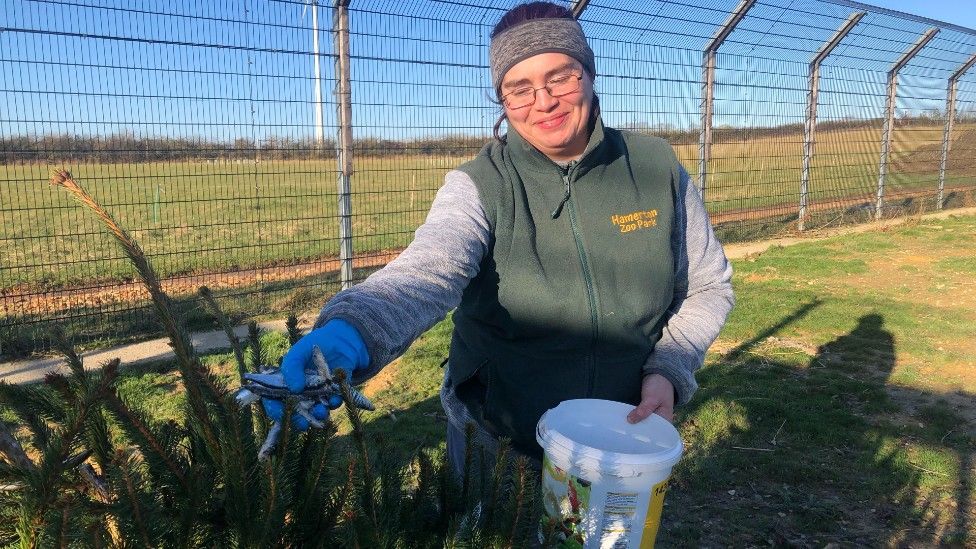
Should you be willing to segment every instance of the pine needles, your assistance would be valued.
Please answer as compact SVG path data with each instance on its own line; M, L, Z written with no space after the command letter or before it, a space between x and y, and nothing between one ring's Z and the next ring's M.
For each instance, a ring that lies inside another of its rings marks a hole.
M300 433L292 430L286 416L279 445L267 463L257 460L257 443L267 431L268 422L257 410L239 410L224 383L197 358L178 308L165 293L139 245L67 171L54 171L51 182L67 190L100 220L126 254L149 293L159 321L169 336L187 395L183 422L161 421L117 390L118 360L90 372L63 337L57 338L71 374L49 376L45 386L17 386L0 383L0 406L17 420L0 424L0 542L25 547L69 546L92 547L225 547L455 547L472 546L517 547L532 543L538 527L537 480L526 459L511 460L508 443L502 441L496 462L490 464L469 434L465 474L459 481L443 453L420 450L406 466L392 460L379 442L370 438L344 378L340 383L352 429L352 452L337 452L335 427ZM258 369L263 359L259 330L252 322L245 350L211 292L203 287L199 295L231 341L238 375ZM302 336L293 317L287 325L292 344Z

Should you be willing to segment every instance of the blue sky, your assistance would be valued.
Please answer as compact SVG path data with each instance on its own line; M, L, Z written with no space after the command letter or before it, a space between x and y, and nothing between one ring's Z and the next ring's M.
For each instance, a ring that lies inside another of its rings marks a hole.
M194 0L104 0L70 3L42 0L1 0L0 30L0 135L67 133L84 135L131 132L137 135L266 141L272 137L307 138L315 134L310 19L300 0L243 0L239 2L201 2ZM514 0L457 2L381 0L354 0L352 45L355 135L400 139L453 134L486 134L497 116L497 108L489 102L485 51L491 24ZM598 88L609 124L693 129L698 128L702 48L738 0L593 0L581 20L598 57ZM718 52L715 126L765 126L803 122L808 61L816 50L854 9L827 0L760 0ZM871 12L827 61L822 72L821 118L879 118L883 111L886 70L929 25ZM976 35L946 29L903 71L898 106L900 113L931 112L944 107L946 78L976 50ZM976 28L976 2L891 0L877 3L881 6ZM333 48L330 34L331 10L324 6L319 12L325 130L327 136L335 135ZM972 70L960 88L960 108L976 106L976 72Z
M930 18L976 29L976 2L964 0L880 0L870 3L881 7Z

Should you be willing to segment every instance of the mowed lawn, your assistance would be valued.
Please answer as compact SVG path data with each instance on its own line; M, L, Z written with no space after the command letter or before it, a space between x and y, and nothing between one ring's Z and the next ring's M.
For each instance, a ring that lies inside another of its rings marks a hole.
M916 220L896 227L782 247L734 261L737 305L697 377L700 388L692 402L678 410L676 422L686 448L672 475L658 543L662 546L893 547L976 546L976 327L976 216ZM451 330L450 318L437 325L363 388L379 410L366 416L368 433L405 459L423 447L443 448L445 423L437 395ZM172 365L159 364L126 371L122 384L165 420L179 413L182 390ZM281 334L266 334L266 361L274 362L287 346ZM231 377L234 370L232 354L210 356L206 361Z
M134 234L163 277L189 273L225 272L241 268L298 263L339 254L336 162L329 157L319 160L138 163L115 164L67 163L65 167ZM46 185L50 168L62 166L56 157L45 164L0 166L0 291L21 285L50 289L129 278L131 273L112 243L87 212L73 204L68 195ZM356 254L401 248L411 241L413 230L422 222L445 172L466 160L462 157L396 156L356 158L352 186L352 229ZM713 145L707 204L712 213L797 205L802 162L803 134L768 137L743 136ZM877 188L880 127L818 132L817 154L811 172L810 201L872 195ZM936 189L938 173L937 151L941 151L941 126L913 126L895 131L888 189ZM694 178L698 175L698 145L678 145L675 151ZM974 171L950 170L946 184L973 184ZM974 129L958 124L956 136ZM956 154L972 154L963 148Z

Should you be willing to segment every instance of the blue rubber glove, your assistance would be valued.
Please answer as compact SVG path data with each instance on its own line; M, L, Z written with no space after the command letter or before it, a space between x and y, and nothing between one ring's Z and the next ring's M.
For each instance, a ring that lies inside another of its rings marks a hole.
M367 367L370 361L369 355L363 340L357 329L343 319L332 319L323 326L308 333L291 347L284 357L281 366L281 372L290 391L297 393L305 388L305 369L316 369L311 359L313 346L317 346L321 349L332 372L341 369L345 371L348 379L355 370ZM343 403L340 395L334 395L330 400L328 407L318 404L312 408L311 415L322 422L328 418L330 409L338 408ZM284 414L284 404L281 400L261 399L267 417L279 422ZM298 414L292 414L292 425L301 432L309 427L308 420Z

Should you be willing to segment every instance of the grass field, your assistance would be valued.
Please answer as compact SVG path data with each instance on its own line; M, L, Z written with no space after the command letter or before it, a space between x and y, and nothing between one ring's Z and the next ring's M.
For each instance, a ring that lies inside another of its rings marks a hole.
M976 216L910 222L902 226L780 248L734 262L737 305L698 377L701 388L691 403L678 411L676 423L686 444L685 455L674 471L664 510L660 546L787 546L791 547L858 546L973 546L976 542L976 280ZM438 365L447 353L451 325L448 319L429 331L401 358L367 383L364 391L379 407L368 419L369 432L406 457L420 447L443 447L444 420L436 393L442 373ZM179 413L180 380L168 363L128 370L124 386L164 419ZM284 336L268 333L265 346L271 363L285 350ZM213 355L207 360L230 375L233 369L231 355Z
M83 164L66 166L138 240L174 295L190 298L201 284L212 287L232 319L280 317L313 309L339 289L334 262L339 250L335 161L323 159L218 163L186 162L123 164ZM49 323L55 319L82 349L154 337L159 331L143 295L131 281L133 272L110 238L86 211L46 183L50 165L0 165L0 357L18 357L48 350ZM796 231L796 201L802 161L802 135L758 136L743 135L734 143L715 143L706 201L719 237L724 243L762 239ZM357 159L353 180L352 227L357 276L368 274L382 257L405 247L424 218L444 174L464 160L459 157L394 156ZM878 128L819 131L809 197L808 230L872 220L877 178ZM905 215L934 209L942 127L915 124L895 131L887 189L889 200L885 215ZM947 177L947 208L976 204L976 125L958 125ZM676 152L693 177L697 177L697 145L677 145ZM192 330L212 327L192 302L186 306Z
M209 163L82 164L65 166L138 238L162 277L191 273L232 271L239 268L307 262L338 255L336 168L333 159L316 160ZM93 220L65 195L46 185L48 171L59 164L55 157L49 165L0 165L0 258L0 291L61 288L129 278L128 267ZM353 178L352 221L355 253L401 248L411 241L413 231L422 221L445 172L465 159L453 157L401 156L357 159ZM790 136L762 137L714 145L707 201L711 213L796 206L802 163L802 134ZM810 202L874 194L877 184L880 128L820 131L817 153L811 173ZM895 133L887 191L936 188L942 127L933 125L908 127ZM947 185L973 185L976 167L964 161L951 164ZM697 145L679 145L675 151L694 178L698 176ZM972 154L962 138L954 156ZM976 133L974 128L957 126L956 135L968 136Z

